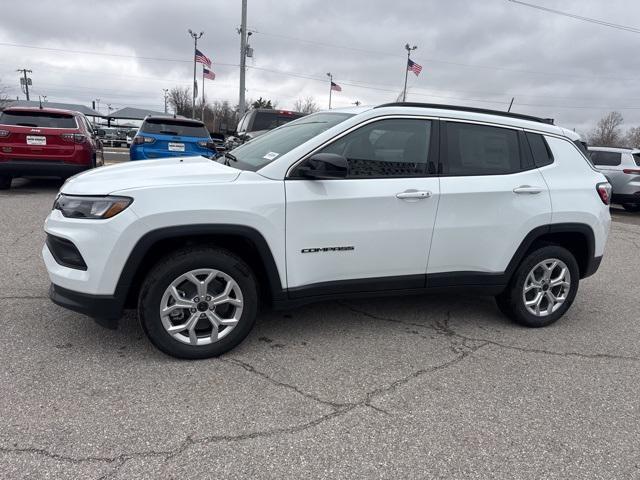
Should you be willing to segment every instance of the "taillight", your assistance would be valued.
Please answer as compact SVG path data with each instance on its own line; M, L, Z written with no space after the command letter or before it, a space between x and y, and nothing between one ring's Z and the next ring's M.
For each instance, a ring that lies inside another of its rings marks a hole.
M640 169L623 169L623 173L628 174L640 175Z
M68 141L76 143L81 143L85 142L86 138L85 135L81 134L73 134L70 133L66 134L61 134L60 136L66 141Z
M8 130L0 130L0 138L7 137L11 134L10 133Z
M597 183L596 188L598 193L602 201L605 205L609 205L611 200L611 193L612 189L611 185L607 182Z
M155 139L151 137L139 136L135 136L132 141L133 144L150 144L155 142Z

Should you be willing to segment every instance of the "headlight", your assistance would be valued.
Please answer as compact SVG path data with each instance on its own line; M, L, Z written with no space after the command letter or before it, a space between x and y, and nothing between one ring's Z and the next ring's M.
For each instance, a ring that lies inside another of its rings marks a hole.
M68 218L97 219L107 219L112 217L123 211L132 203L133 199L128 197L114 196L74 196L61 194L56 198L53 208L60 210L63 215Z

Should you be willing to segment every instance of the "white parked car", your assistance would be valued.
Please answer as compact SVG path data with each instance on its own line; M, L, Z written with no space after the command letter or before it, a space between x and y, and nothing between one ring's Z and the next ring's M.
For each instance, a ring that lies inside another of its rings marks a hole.
M608 147L589 147L590 158L596 169L603 173L612 186L612 202L621 204L625 210L632 212L640 212L640 150Z
M230 152L216 162L201 157L164 159L106 167L77 176L65 183L45 224L47 240L42 252L52 284L49 296L59 305L93 316L104 325L115 326L124 308L137 307L141 324L153 343L164 352L182 358L202 358L225 353L244 339L252 328L260 304L282 307L331 298L423 293L455 288L495 295L499 308L517 323L532 327L548 326L562 316L574 301L579 281L598 270L608 234L610 186L562 129L534 117L468 108L415 104L389 104L376 107L317 113L286 124Z

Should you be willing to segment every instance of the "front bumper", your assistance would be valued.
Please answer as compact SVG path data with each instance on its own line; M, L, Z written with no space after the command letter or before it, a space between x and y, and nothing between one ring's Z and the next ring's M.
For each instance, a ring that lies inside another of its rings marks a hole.
M0 161L0 174L6 174L14 176L50 176L66 178L91 168L89 164L85 165L66 163L59 161L41 160L36 159L32 160L16 160Z
M123 299L115 296L107 295L93 295L66 289L52 283L49 290L49 297L55 304L76 312L84 314L91 317L99 324L107 328L113 329L117 328L119 320L122 314L124 305Z

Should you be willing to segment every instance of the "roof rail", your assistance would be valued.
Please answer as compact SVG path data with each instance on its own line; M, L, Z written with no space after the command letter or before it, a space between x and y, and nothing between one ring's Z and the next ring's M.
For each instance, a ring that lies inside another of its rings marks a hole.
M495 115L526 120L553 125L554 125L554 119L550 118L542 118L523 114L487 109L454 105L453 105L413 102L393 102L376 106L375 108L399 106L441 109L445 110L462 111Z

